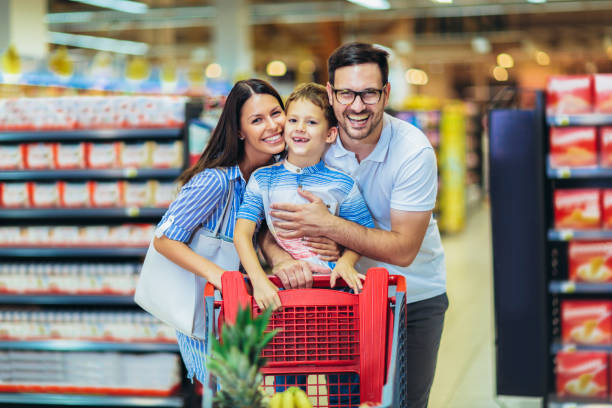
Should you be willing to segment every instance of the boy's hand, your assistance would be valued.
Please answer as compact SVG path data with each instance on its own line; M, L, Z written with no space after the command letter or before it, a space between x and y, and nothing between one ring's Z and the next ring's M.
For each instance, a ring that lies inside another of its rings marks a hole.
M365 280L365 276L357 271L353 266L346 262L339 261L336 265L332 272L330 280L330 287L334 287L338 277L342 277L347 284L356 294L360 292L363 287L362 280Z
M340 258L341 252L341 247L334 241L328 238L321 236L316 237L305 237L303 238L305 245L318 255L321 260L335 262Z
M256 282L252 282L253 290L253 296L258 306L262 311L266 309L270 308L274 311L281 307L281 303L280 298L278 295L278 289L269 279L265 278L266 279L260 279Z

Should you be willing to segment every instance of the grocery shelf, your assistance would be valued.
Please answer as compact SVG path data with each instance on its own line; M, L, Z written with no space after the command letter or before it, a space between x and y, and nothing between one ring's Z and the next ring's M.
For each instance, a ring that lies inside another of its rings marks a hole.
M93 141L97 140L132 139L177 139L181 134L182 128L135 128L133 129L93 129L71 130L45 131L46 130L30 131L16 131L0 132L0 142L10 142L49 141L80 141L89 140Z
M126 169L90 169L68 170L8 170L0 172L0 181L11 181L52 180L81 180L104 179L157 179L161 178L168 179L175 179L181 174L182 169L178 168L160 169L142 169L128 168Z
M4 256L15 257L37 257L35 258L46 257L50 258L59 257L82 257L86 256L97 257L130 257L145 256L148 247L0 247L0 257Z
M563 229L559 230L555 229L550 229L548 232L548 241L553 241L586 240L612 239L612 230L583 230Z
M612 293L612 283L584 283L580 282L566 281L553 280L549 282L549 292L557 294L562 293Z
M547 123L551 126L589 126L608 125L612 125L612 113L585 113L583 114L576 114L570 115L560 114L547 116Z
M52 340L47 340L29 341L25 340L19 341L0 341L0 349L23 350L65 351L117 351L140 352L177 352L179 349L177 343L165 343L159 342L141 343L97 341L62 340L54 339Z
M149 407L183 407L183 400L179 397L145 397L123 396L83 395L61 394L27 393L0 393L0 403L7 404L38 405L77 406L92 406L109 407L113 406L122 407L128 406Z
M608 344L585 345L569 344L563 344L560 342L553 342L551 345L551 354L555 355L556 354L561 351L597 351L612 352L612 345Z
M110 218L114 219L128 217L128 218L141 217L162 217L166 210L165 208L155 208L123 207L121 208L65 208L43 209L2 209L0 212L0 219L33 219L51 217L56 217L61 219L84 218L103 219Z
M64 305L68 304L81 305L134 305L135 303L132 295L88 295L46 294L32 295L24 294L0 294L0 304L25 304L48 305Z
M612 408L612 403L607 402L607 400L593 400L574 398L570 399L568 398L562 399L555 396L551 396L548 400L547 408Z
M612 178L612 168L592 167L594 168L573 168L567 167L553 168L550 164L550 160L548 160L547 169L547 176L552 179L584 178Z

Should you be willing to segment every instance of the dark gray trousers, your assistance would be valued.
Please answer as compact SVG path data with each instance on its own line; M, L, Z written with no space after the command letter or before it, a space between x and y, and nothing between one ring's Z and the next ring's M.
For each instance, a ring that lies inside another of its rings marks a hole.
M425 300L407 304L407 361L408 365L407 380L407 406L398 408L427 408L429 394L434 377L445 314L448 307L447 293Z

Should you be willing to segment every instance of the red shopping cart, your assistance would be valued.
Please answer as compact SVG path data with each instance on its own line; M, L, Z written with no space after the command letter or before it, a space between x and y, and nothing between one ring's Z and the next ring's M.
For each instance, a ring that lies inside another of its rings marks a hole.
M314 408L354 408L365 402L377 403L379 407L404 408L407 364L404 351L406 330L405 283L403 276L389 275L385 268L372 268L368 272L362 292L357 295L329 289L329 276L315 276L312 289L281 290L279 294L283 308L271 315L268 330L281 329L261 353L268 361L262 372L264 379L262 386L267 393L281 392L293 385L305 390ZM222 301L215 300L214 287L209 284L205 290L206 311L209 336L218 336L222 322L234 323L239 307L249 306L255 316L261 313L252 297L248 294L243 276L238 272L226 272L222 277ZM204 395L203 407L211 407L212 388L207 386ZM389 297L389 286L396 288L394 295ZM273 282L281 287L280 280L273 278ZM210 355L210 342L207 350Z

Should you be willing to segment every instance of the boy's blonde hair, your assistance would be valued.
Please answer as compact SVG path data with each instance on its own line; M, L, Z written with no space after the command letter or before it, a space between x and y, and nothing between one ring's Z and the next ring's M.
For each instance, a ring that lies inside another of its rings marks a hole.
M330 105L326 88L322 85L311 82L298 85L290 95L285 103L286 111L287 113L292 102L302 99L306 99L323 110L326 119L330 128L337 125L337 121L331 105Z

